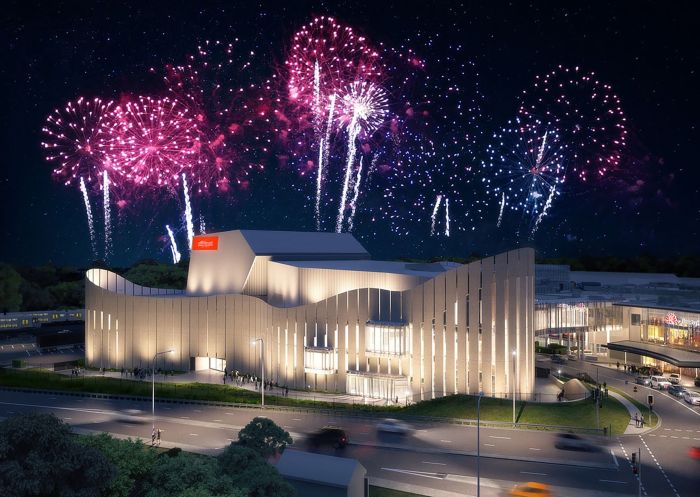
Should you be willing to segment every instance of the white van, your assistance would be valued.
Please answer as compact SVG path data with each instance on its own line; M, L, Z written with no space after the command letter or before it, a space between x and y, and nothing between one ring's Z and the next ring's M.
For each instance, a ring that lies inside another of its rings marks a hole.
M651 376L651 387L656 389L663 390L661 389L667 390L671 385L670 381L666 377L660 376Z

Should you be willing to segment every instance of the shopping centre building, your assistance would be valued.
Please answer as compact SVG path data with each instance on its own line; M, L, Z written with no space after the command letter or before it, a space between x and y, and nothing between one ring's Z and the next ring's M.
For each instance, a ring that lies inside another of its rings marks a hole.
M571 271L567 265L536 265L535 336L540 345L555 343L565 345L578 359L644 366L653 366L667 372L676 372L688 377L696 377L700 371L700 278L680 278L672 274L592 272Z
M110 368L156 367L177 370L209 369L258 373L264 363L265 377L284 386L353 394L402 402L459 393L530 397L534 389L534 285L535 277L534 250L525 247L467 264L375 261L351 234L239 230L194 237L186 291L142 287L104 269L90 269L86 279L86 361L90 366Z

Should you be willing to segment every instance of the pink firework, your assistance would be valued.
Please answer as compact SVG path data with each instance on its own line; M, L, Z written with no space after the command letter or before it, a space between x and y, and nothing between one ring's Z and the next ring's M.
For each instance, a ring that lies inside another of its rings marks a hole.
M609 84L601 82L593 72L584 72L577 67L573 68L559 66L543 76L537 76L532 88L524 92L519 110L519 115L525 124L540 122L551 129L556 129L572 155L568 158L569 168L582 181L604 177L610 172L619 168L627 137L626 120L621 104L620 99Z
M185 65L166 65L165 82L172 96L186 106L190 115L196 121L198 142L197 171L193 173L193 188L202 194L214 188L220 191L226 191L233 185L246 185L251 171L261 167L261 155L268 151L271 143L272 101L265 89L270 82L261 85L254 82L255 53L241 47L237 39L230 43L207 41L198 47L195 53L187 57Z
M186 108L176 100L164 98L139 97L137 102L131 102L115 108L109 121L102 124L104 139L100 141L100 149L105 156L104 169L115 171L128 181L140 186L163 187L175 187L180 183L182 173L196 177L198 170L199 143L197 139L197 124L195 119L190 116Z
M68 102L63 109L57 109L48 117L42 130L46 137L41 144L46 152L46 159L57 164L53 171L53 176L66 184L78 183L81 177L88 181L100 178L104 156L98 145L104 137L104 127L109 125L111 115L112 101L105 102L98 98L90 100L80 97L74 102Z
M288 91L290 100L318 115L322 115L331 94L338 92L355 81L365 81L376 82L382 71L378 52L369 46L365 38L355 33L351 27L339 24L333 18L322 16L314 19L295 33L286 62L288 73Z

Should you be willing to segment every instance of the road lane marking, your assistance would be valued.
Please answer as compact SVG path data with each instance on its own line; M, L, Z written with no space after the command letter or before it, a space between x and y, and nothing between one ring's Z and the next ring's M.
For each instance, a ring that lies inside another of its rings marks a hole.
M446 443L452 443L452 441L448 440L440 440L441 442Z
M446 463L433 462L427 461L422 461L423 464L438 465L446 466Z
M218 419L214 419L213 422L222 422L222 420Z
M485 443L482 445L487 446L494 447L495 445L496 444L491 444Z
M394 468L386 468L382 467L381 470L389 471L394 472L406 474L414 476L419 476L433 479L437 479L444 480L448 475L444 473L433 473L421 471L409 470Z
M520 471L521 474L537 475L542 476L547 476L547 474L538 472L534 472Z
M299 418L292 418L293 421L301 421L301 419Z
M503 439L510 440L511 438L512 437L501 436L497 436L489 435L489 438L499 439Z
M188 435L193 436L197 436L199 435L195 433L191 433Z
M543 450L540 448L534 448L530 447L529 450L538 451Z
M628 482L613 480L609 480L601 479L600 482L614 483L621 484L625 484Z

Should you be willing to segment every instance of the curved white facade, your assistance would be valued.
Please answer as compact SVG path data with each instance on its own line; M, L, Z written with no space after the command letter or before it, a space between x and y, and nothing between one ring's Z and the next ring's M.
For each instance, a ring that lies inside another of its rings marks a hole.
M361 276L355 268L376 269L369 260L359 264L334 261L302 263L279 263L280 255L251 254L247 261L264 260L270 281L257 287L281 288L285 272L271 269L276 265L312 271L317 279L309 278L301 292L299 282L289 284L289 298L280 299L278 290L257 296L235 293L203 295L139 287L106 270L89 269L86 280L86 358L89 365L114 368L149 367L154 353L172 348L175 353L160 357L157 367L189 371L208 358L230 370L253 373L259 372L258 349L250 343L263 337L266 377L290 387L343 392L395 400L431 398L456 393L483 393L490 396L531 396L534 385L534 250L524 248L438 272L435 265L404 269L385 262L383 267L396 272ZM312 290L317 283L320 301L310 295L302 298L309 303L284 307ZM378 287L352 287L365 281ZM327 296L345 283L347 290ZM331 284L323 280L324 274L337 280ZM193 263L188 279L199 269ZM218 239L219 247L226 244L226 237ZM223 282L226 272L220 270L219 280Z

